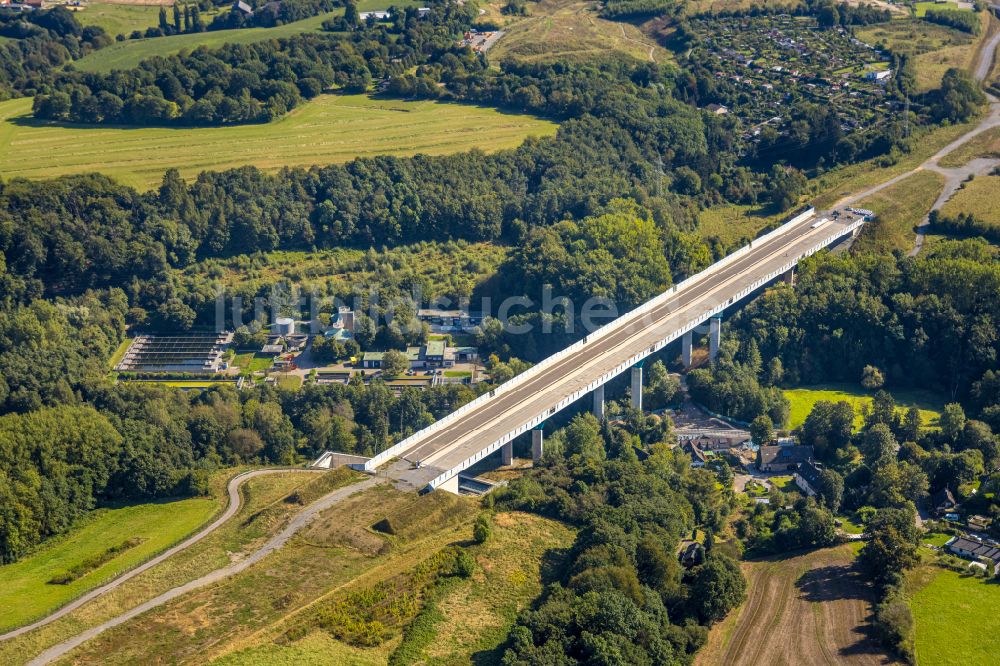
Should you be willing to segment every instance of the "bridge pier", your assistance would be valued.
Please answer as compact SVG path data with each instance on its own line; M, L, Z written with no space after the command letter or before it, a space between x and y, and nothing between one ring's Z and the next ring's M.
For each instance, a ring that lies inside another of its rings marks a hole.
M593 414L599 422L605 418L605 386L602 384L593 391Z
M794 267L785 272L782 277L783 281L790 286L794 286L795 280Z
M532 460L535 461L539 460L543 456L544 442L544 432L541 426L531 430L532 434Z
M508 466L512 465L513 461L513 442L508 442L501 447L501 462L503 466Z
M643 371L641 363L633 367L631 373L631 406L636 409L642 410L642 401Z
M715 316L710 319L710 334L709 355L710 361L714 361L717 357L721 341L721 317Z
M693 348L693 331L687 331L682 338L682 361L685 369L691 367L693 358L692 354Z

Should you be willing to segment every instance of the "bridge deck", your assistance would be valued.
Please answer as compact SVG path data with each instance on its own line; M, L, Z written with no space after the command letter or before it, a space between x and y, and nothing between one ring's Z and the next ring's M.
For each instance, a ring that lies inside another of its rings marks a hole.
M852 220L831 220L814 228L815 217L791 225L727 265L707 268L675 295L640 316L625 315L615 322L614 330L551 365L521 384L503 392L446 426L417 441L397 455L412 463L420 463L421 468L410 471L411 483L428 482L442 472L453 470L478 453L546 412L563 400L584 389L631 358L691 324L708 310L724 304L741 291L808 252L839 229L845 233Z

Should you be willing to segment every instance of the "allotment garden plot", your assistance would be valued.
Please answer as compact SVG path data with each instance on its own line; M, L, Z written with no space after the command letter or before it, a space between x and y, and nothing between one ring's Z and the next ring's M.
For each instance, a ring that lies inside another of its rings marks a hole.
M714 88L710 96L717 102L707 107L712 112L734 114L742 121L745 138L756 141L768 127L782 135L795 134L793 119L805 104L822 105L834 110L844 133L874 129L889 109L885 87L892 77L887 54L853 37L840 27L822 29L809 17L771 16L727 18L695 19L690 22L696 38L689 60L713 72Z

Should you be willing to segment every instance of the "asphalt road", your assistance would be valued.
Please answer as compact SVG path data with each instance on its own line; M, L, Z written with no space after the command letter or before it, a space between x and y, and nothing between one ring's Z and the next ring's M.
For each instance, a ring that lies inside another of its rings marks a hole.
M429 480L442 471L451 469L476 453L629 359L717 304L724 302L742 289L788 262L789 258L807 250L837 227L846 228L847 220L830 221L816 229L812 229L815 218L797 224L781 235L757 246L744 256L717 270L707 269L703 278L647 313L623 321L617 329L570 356L559 360L526 382L504 393L446 427L431 434L401 455L406 461L421 461L421 469L410 473Z
M237 513L242 503L240 488L246 481L259 476L281 472L300 472L317 473L318 470L313 470L282 468L275 468L246 472L233 477L229 482L227 487L229 503L224 512L214 521L204 529L139 566L127 571L105 584L81 596L42 619L0 635L0 641L16 637L43 626L63 617L85 604L110 592L129 580L200 541L223 525Z

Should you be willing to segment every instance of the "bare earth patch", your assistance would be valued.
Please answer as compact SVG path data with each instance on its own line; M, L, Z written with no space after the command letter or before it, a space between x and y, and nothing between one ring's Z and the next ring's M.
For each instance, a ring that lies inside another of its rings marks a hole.
M869 635L872 594L855 568L853 552L848 544L806 553L746 562L743 567L748 580L748 599L742 607L712 629L707 644L699 654L695 665L757 666L763 664L806 664L867 665L895 663Z

